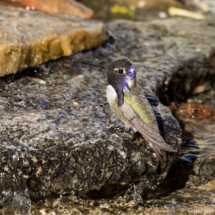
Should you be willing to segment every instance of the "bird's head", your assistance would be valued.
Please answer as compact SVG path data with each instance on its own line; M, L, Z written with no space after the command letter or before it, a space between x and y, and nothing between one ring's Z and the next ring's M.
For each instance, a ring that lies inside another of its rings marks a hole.
M128 60L124 59L119 59L121 60L117 60L109 64L109 65L107 68L107 78L108 84L112 86L116 92L118 99L118 106L122 106L124 101L124 92L126 93L130 93L132 89L132 88L136 87L136 72L135 68Z

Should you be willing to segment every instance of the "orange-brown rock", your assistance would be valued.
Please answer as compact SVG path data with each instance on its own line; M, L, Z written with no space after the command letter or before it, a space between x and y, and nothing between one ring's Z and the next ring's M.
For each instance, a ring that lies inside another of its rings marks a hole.
M23 4L32 8L33 6L36 10L37 9L50 13L70 14L72 15L79 16L84 18L88 18L92 17L93 13L93 11L89 8L80 3L77 2L73 0L20 0L21 4Z
M214 121L215 121L215 111L210 108L209 106L195 103L191 102L187 103L182 103L181 107L184 113L193 118L198 119L196 120L210 119Z
M92 10L84 5L74 0L0 0L0 5L4 5L18 7L25 8L28 10L33 10L37 9L45 12L54 14L57 13L64 14L68 14L78 16L85 18L91 18L93 14L93 10Z

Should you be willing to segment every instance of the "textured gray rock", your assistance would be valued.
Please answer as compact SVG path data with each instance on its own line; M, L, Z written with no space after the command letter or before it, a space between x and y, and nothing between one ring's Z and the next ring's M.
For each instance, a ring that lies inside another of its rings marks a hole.
M150 97L149 89L157 93L162 101L166 103L172 98L166 99L166 91L172 89L172 94L183 93L192 77L202 76L206 78L214 78L214 69L212 64L207 74L202 72L206 62L212 54L214 43L214 26L208 21L199 21L184 19L173 19L146 23L138 23L123 21L113 21L107 25L108 32L116 39L110 38L109 42L97 49L77 54L73 57L69 57L47 63L17 75L1 78L0 83L1 89L0 93L1 135L1 153L4 153L6 158L1 161L2 180L7 180L10 185L19 182L13 182L13 175L23 177L26 182L32 200L39 199L52 193L62 194L66 193L80 195L85 198L112 197L121 195L127 197L122 201L142 202L141 198L150 195L150 191L154 190L166 175L169 169L177 155L168 154L168 161L165 167L157 171L156 165L156 159L153 155L153 151L141 136L136 135L131 131L126 131L122 122L115 118L111 113L105 97L106 79L106 73L94 67L74 63L78 60L98 61L103 66L113 60L124 57L133 62L137 69L138 83L143 93ZM167 107L154 103L154 110L159 110L163 123L166 141L179 149L181 141L181 132L178 124ZM175 81L170 78L177 72L181 75L180 68L187 64L191 65L190 76L183 78L184 84L180 91L171 87L173 83L180 86L182 80ZM192 90L199 82L198 77L188 87ZM25 207L27 212L30 207ZM188 64L191 60L194 64ZM7 205L3 201L2 206ZM12 205L15 200L11 199ZM5 199L10 197L5 195Z

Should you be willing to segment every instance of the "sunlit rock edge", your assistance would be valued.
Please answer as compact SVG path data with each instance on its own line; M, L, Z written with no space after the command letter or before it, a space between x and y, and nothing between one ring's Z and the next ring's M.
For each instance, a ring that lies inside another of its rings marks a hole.
M50 15L46 13L33 11L29 11L19 8L0 6L0 77L11 73L15 73L22 70L42 63L52 59L57 59L63 56L68 56L83 50L97 47L105 41L105 36L102 22L94 21L68 15Z

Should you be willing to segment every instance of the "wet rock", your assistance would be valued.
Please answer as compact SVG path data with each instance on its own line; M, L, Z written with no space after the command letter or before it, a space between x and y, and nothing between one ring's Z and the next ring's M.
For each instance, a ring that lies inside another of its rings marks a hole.
M63 56L67 56L86 49L94 48L100 45L105 41L105 37L103 33L103 24L99 22L87 20L80 18L67 15L50 15L40 12L31 12L18 8L0 6L0 24L1 22L0 35L1 40L0 49L0 76L6 75L11 73L15 73L24 69L40 64L49 60L59 58Z
M0 198L1 212L4 214L14 214L15 210L19 214L29 214L30 212L31 202L27 185L27 180L31 169L29 164L29 160L28 153L26 155L25 149L20 150L20 148L15 149L7 149L3 146L5 142L1 141L1 151L0 182L0 192L1 190ZM15 144L14 147L15 148Z
M30 196L33 203L32 211L36 213L38 205L45 205L41 210L49 209L49 205L44 198L52 198L57 197L51 207L57 207L50 209L60 214L66 213L66 205L75 205L72 210L89 213L88 209L110 213L117 210L128 214L138 210L139 214L152 211L136 204L147 204L149 208L154 199L150 200L152 190L157 190L161 182L165 178L178 155L167 154L168 159L165 166L157 170L156 159L151 148L144 138L130 130L126 130L125 126L111 113L105 95L107 81L105 72L91 66L75 63L80 60L96 61L103 66L118 58L128 58L137 68L137 81L141 91L145 94L151 103L163 130L163 134L167 143L179 149L181 141L181 131L178 123L172 115L169 109L160 103L153 93L156 92L162 102L166 104L172 100L166 96L169 87L181 85L181 80L186 84L192 77L203 77L207 80L214 78L214 68L210 66L207 73L203 73L206 60L212 56L214 40L214 26L208 25L208 21L196 21L184 19L173 19L162 21L155 21L147 23L137 23L117 20L109 23L106 27L112 36L107 43L96 49L77 54L72 57L67 57L41 65L14 76L0 78L0 112L2 116L0 126L2 147L1 154L6 150L23 150L27 152L25 161L19 165L26 178ZM165 198L158 201L154 215L161 210L165 213L171 209L171 199ZM191 65L190 75L179 81L174 82L172 78L175 73L181 71L184 65ZM16 162L9 165L11 172L16 175ZM189 87L194 89L198 84L198 78L196 78ZM61 204L59 197L70 196ZM173 96L177 91L175 87L172 91ZM164 207L159 208L159 206L168 205ZM191 59L194 63L190 64Z

